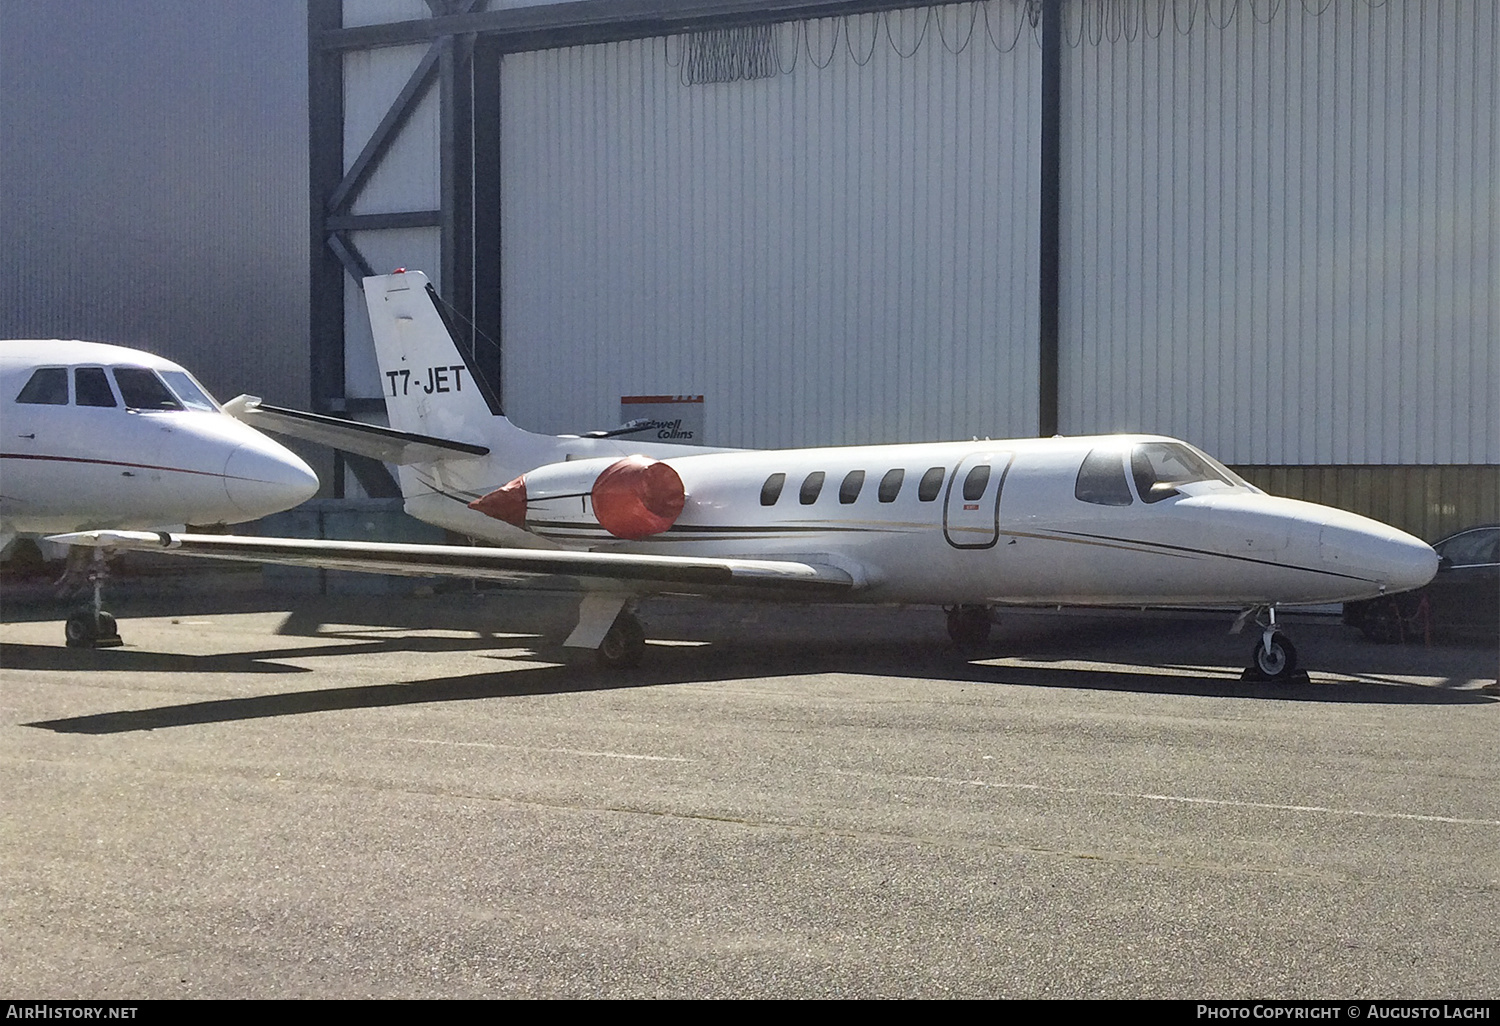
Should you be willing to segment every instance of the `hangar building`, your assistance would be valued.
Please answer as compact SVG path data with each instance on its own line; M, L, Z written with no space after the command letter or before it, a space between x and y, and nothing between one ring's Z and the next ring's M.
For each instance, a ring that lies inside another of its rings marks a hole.
M772 446L1141 430L1190 439L1268 489L1369 513L1428 538L1500 515L1500 14L1490 0L1008 0L953 4L795 0L307 0L291 4L305 52L245 62L246 26L195 33L203 65L250 80L306 82L306 141L286 179L311 197L310 210L252 190L232 201L255 230L184 221L185 276L208 264L253 285L270 332L248 330L237 310L232 344L201 332L202 355L170 353L196 366L221 359L266 376L267 396L365 419L383 410L357 278L399 266L425 269L471 328L467 343L519 425L558 433L614 426L626 395L702 395L707 443ZM228 89L215 102L232 116L184 132L179 160L192 161L194 142L240 153L239 168L285 161L283 133L239 112ZM7 277L7 306L86 285L87 252ZM305 272L265 266L266 231L292 222ZM389 488L378 467L351 465L335 484L350 494ZM286 320L305 326L292 368ZM92 65L125 59L94 45Z
M1188 438L1269 488L1367 512L1428 535L1500 513L1500 128L1500 13L1486 0L1393 4L1371 0L991 0L975 3L588 0L563 4L311 0L311 49L313 236L315 401L358 414L379 410L380 393L355 280L367 268L426 267L476 328L468 342L498 381L507 413L524 426L555 433L613 426L624 395L702 395L709 443L772 446L1141 430Z

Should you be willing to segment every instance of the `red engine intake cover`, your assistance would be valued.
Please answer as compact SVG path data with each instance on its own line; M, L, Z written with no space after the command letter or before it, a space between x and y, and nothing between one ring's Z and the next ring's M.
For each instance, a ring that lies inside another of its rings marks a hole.
M591 494L594 514L600 524L613 535L622 539L635 540L665 531L673 524L684 508L686 496L680 477L670 465L640 455L634 455L620 460L603 470L596 479Z

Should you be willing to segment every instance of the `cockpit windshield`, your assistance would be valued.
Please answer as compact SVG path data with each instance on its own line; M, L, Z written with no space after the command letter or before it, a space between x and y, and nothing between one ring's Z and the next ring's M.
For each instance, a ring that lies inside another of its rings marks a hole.
M117 366L112 369L120 393L126 407L132 410L180 410L184 408L157 374L150 368Z
M168 386L187 409L209 412L218 412L219 406L210 394L188 372L175 370L165 370L160 373Z
M112 369L126 407L130 409L163 411L182 410L217 412L219 408L214 399L186 372L179 370L153 370L148 368L117 366Z
M1131 454L1131 469L1138 494L1145 503L1154 503L1181 493L1190 486L1203 485L1203 489L1191 488L1192 493L1201 490L1254 490L1251 486L1218 462L1185 444L1174 442L1142 442L1135 445Z

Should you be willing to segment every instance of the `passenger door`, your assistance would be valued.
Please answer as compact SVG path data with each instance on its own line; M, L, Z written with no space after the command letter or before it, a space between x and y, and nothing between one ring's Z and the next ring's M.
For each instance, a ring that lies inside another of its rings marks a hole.
M1013 457L1010 453L981 451L964 457L949 477L945 499L944 530L946 541L957 549L981 549L993 547L997 543L999 535L999 502L1005 479Z

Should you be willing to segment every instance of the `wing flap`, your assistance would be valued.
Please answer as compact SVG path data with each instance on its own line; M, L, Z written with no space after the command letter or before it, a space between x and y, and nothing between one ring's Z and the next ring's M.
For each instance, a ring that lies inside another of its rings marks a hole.
M611 581L625 581L679 591L733 589L839 592L855 587L853 575L836 567L800 561L689 557L483 547L121 531L93 531L53 536L48 541L116 550L163 551L184 556L415 576L441 576L501 580L538 576L566 576Z
M267 430L398 465L456 459L466 459L487 455L490 450L483 445L400 431L319 414L271 406L254 396L242 395L222 405L225 413L260 430Z

